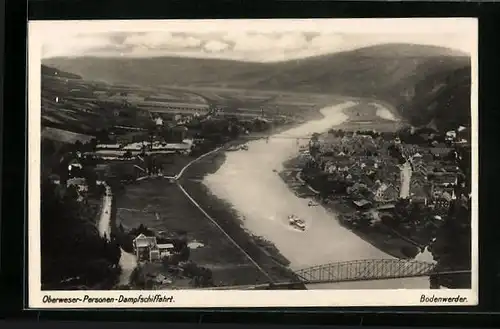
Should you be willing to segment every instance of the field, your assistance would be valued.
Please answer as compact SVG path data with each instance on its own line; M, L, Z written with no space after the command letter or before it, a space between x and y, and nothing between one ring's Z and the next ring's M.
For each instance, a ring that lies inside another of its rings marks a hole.
M46 74L42 76L42 126L55 128L83 134L95 135L98 130L107 129L114 126L127 126L145 128L151 122L151 113L166 115L184 112L180 110L172 111L167 107L181 103L196 106L205 106L199 111L204 112L210 107L223 107L225 116L239 116L246 119L260 116L263 108L266 116L282 115L302 120L313 119L319 116L318 109L339 102L339 97L309 93L292 93L280 91L252 90L229 88L178 87L172 86L149 87L127 86L97 83L80 79L64 79L60 77L63 72L59 71L57 76L51 75L52 71L45 70ZM186 110L184 114L192 114L192 110Z
M162 178L153 178L136 182L127 186L125 190L117 196L117 223L123 225L124 229L129 230L142 224L156 232L168 235L181 231L186 231L190 242L202 243L201 247L192 250L190 259L198 265L212 269L215 284L240 285L269 282L269 277L257 269L242 251L231 242L211 220L190 201L177 185ZM207 188L200 182L207 173L214 172L223 162L225 157L223 152L217 152L200 160L187 169L180 183L191 196L242 249L275 281L287 281L296 279L294 274L287 268L288 262L271 243L259 237L250 235L241 226L241 218L231 206L213 196ZM183 165L189 161L189 157L184 157L164 166L164 171L170 174L177 173ZM157 271L161 271L161 266L156 266ZM173 285L178 286L177 282Z
M207 174L215 172L223 162L225 158L223 152L219 152L206 157L192 165L185 173L184 178L181 183L188 192L209 215L214 218L218 225L222 227L236 242L242 248L276 281L287 281L296 279L295 275L287 268L289 263L272 244L258 237L250 235L241 225L241 216L227 203L213 196L205 185L199 181Z
M187 231L189 242L199 242L204 246L192 250L190 259L198 265L210 268L213 272L214 282L229 285L251 284L264 279L254 266L247 260L243 254L228 241L225 237L185 196L175 184L171 184L161 178L156 180L146 180L127 187L126 193L117 199L117 221L127 229L133 228L143 224L157 232L170 232ZM155 213L159 216L158 220Z
M53 140L59 142L70 143L74 143L77 141L83 142L82 143L90 141L94 136L87 135L76 133L69 131L50 127L46 127L42 129L41 137L46 139Z
M238 248L228 240L226 236L184 195L178 186L162 178L153 178L136 182L126 187L125 191L117 196L117 224L122 224L125 229L129 230L142 224L156 232L168 235L181 231L186 231L190 242L202 243L200 248L192 249L190 259L198 265L211 269L213 273L215 283L227 285L242 285L268 282L268 278L258 270ZM294 275L285 268L288 261L275 250L267 241L248 235L241 227L239 222L240 218L229 205L213 197L210 193L200 182L207 173L215 171L224 161L224 153L217 153L194 164L187 170L181 183L188 192L219 225L236 240L239 246L243 248L276 281L289 280ZM165 175L172 175L178 173L180 169L192 159L188 157L174 157L172 162L165 163L164 168ZM156 266L156 271L161 271L161 266Z
M224 90L233 89L289 92L374 98L388 102L397 107L398 111L414 125L424 125L435 119L438 129L456 128L457 123L468 120L470 113L471 60L467 54L440 47L409 44L381 44L354 50L295 60L273 63L256 63L211 59L198 59L173 57L151 58L101 58L93 57L71 58L52 58L45 61L46 65L81 75L86 79L104 80L116 83L133 83L138 85L154 87L161 86L173 86L193 90L205 90L206 98L215 102L226 99ZM254 102L265 100L263 92L261 97L255 98Z

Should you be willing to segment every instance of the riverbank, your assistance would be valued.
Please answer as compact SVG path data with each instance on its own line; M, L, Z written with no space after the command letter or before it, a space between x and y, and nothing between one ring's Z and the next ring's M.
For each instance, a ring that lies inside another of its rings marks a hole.
M192 197L217 223L251 257L271 278L274 282L293 281L298 281L297 277L288 267L290 262L279 251L271 242L260 236L253 234L242 226L244 219L233 206L226 201L217 198L203 182L204 178L208 175L215 173L225 163L226 155L223 149L199 161L186 170L185 175L180 182L181 184ZM233 141L237 143L242 141Z
M162 178L149 178L126 186L124 193L120 193L117 210L120 224L126 233L142 224L159 235L166 236L182 231L187 233L188 242L196 242L197 248L191 249L189 260L197 265L212 270L214 284L227 286L252 284L269 282L268 278L264 275L246 258L244 254L233 245L227 239L182 192L178 186ZM194 163L195 168L189 168L179 182L197 203L201 204L222 226L224 221L219 212L213 212L227 205L220 205L203 190L198 188L200 184L195 182L198 175L203 176L207 165ZM186 289L191 288L187 282L173 279L171 285L173 287ZM241 240L237 241L246 251L253 238L248 237L248 242L244 244ZM289 274L273 276L275 280L289 280ZM218 153L214 153L211 157L216 157ZM232 217L229 221L236 222ZM157 271L162 271L159 265ZM259 265L263 262L259 259Z
M283 161L297 154L299 143L294 139L279 137L296 136L309 136L316 131L320 133L347 120L346 110L360 103L349 102L322 109L320 119L275 127L269 134L271 138L262 140L262 133L256 136L257 140L252 140L252 134L233 141L229 145L245 143L249 146L249 151L216 152L193 164L185 172L179 183L190 197L185 196L176 186L161 179L146 180L128 187L121 204L120 216L122 225L129 228L142 224L157 232L181 230L188 232L189 238L199 241L205 246L192 251L191 257L196 263L212 270L214 274L214 281L224 285L239 285L269 282L269 277L276 282L298 280L292 270L331 262L370 258L385 259L392 257L353 235L332 217L332 213L322 207L309 207L306 201L297 197L276 174L283 168ZM308 228L305 232L298 231L289 226L287 218L292 213L306 219ZM265 276L253 265L252 260L265 271ZM230 236L237 246L231 243L224 234ZM347 247L352 253L343 252Z
M220 209L227 209L227 205L219 202L199 183L207 173L216 171L223 162L224 154L218 148L199 157L190 156L164 163L163 172L178 179L179 186L174 181L165 179L159 176L144 177L128 184L116 194L117 204L113 203L118 223L114 223L112 233L130 242L130 237L127 233L141 225L145 226L158 236L167 237L180 231L187 232L189 241L200 247L191 249L189 260L198 265L210 270L213 274L214 285L235 285L290 281L297 281L295 275L286 268L288 261L267 241L260 237L250 235L243 231L240 226L228 227L226 223L237 223L239 218L222 219L222 217L233 216L232 212L221 214ZM136 264L135 255L122 251L123 256L119 263L126 269L119 283L125 287L128 283L124 276L130 277ZM277 125L259 135L271 134L288 129L298 123L290 123ZM191 288L188 282L178 282L174 279L171 286L178 288ZM225 148L236 143L247 143L249 135L226 144ZM162 274L165 269L156 265L155 274ZM238 241L236 245L230 242L234 235ZM229 230L229 239L224 236L225 230ZM220 224L225 227L222 231L215 226ZM245 256L247 252L251 254L250 258ZM211 161L222 158L221 162ZM259 269L262 264L266 270ZM213 219L217 224L209 223ZM237 249L241 246L244 252Z
M386 259L391 257L353 234L331 218L332 214L322 207L309 207L307 200L299 198L288 187L278 174L283 168L283 162L299 153L299 145L294 139L280 138L288 136L308 136L316 132L321 133L342 123L348 118L344 111L359 103L348 102L321 109L324 118L307 122L277 134L268 140L259 140L248 142L249 151L227 152L225 163L214 173L207 176L202 182L218 199L223 200L236 209L245 230L272 242L284 257L290 261L290 268L294 270L327 263L360 259ZM289 214L294 214L305 220L307 228L303 233L289 226L288 220Z
M295 192L297 196L307 201L312 200L320 207L323 207L331 213L331 220L336 221L341 225L378 249L395 258L404 259L412 258L419 253L419 245L407 238L402 237L380 223L376 226L362 226L356 227L349 225L347 221L342 220L343 217L355 215L358 211L352 203L350 199L342 197L330 198L326 201L320 197L319 192L312 186L301 178L300 156L285 162L284 169L279 175L291 190Z

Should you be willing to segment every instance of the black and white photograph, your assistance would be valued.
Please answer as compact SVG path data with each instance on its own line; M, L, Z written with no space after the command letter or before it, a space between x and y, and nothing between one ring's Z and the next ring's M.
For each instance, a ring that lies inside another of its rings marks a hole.
M477 93L477 20L466 18L403 18L395 19L153 20L149 21L29 21L28 59L29 203L27 244L28 250L29 306L37 308L154 307L258 307L470 305L478 304Z

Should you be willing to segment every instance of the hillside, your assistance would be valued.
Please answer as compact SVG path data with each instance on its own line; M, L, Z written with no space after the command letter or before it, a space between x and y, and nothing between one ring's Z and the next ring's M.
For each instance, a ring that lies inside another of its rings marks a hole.
M82 79L82 77L78 75L71 73L66 72L50 67L43 65L42 64L41 71L42 76L49 76L62 78L73 79Z
M104 129L116 125L131 125L138 126L149 123L149 112L138 109L125 102L120 98L115 99L111 96L117 93L109 87L89 81L76 74L42 65L41 72L41 107L42 137L56 141L73 143L76 139L85 142L92 138L98 129ZM99 93L107 96L100 98Z
M377 98L393 104L414 124L424 124L435 118L438 128L446 129L447 121L461 121L464 113L469 114L469 101L465 102L463 91L470 89L470 58L461 53L445 48L429 46L402 44L387 44L363 48L351 51L277 63L255 63L224 60L167 57L153 58L98 58L88 57L47 59L44 64L81 75L85 79L106 81L112 83L127 83L148 86L173 85L195 87L225 87L264 90L283 90L301 92L333 94Z

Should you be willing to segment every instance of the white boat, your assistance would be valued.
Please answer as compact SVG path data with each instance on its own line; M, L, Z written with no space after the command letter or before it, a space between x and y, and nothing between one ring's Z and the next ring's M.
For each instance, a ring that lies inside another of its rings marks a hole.
M288 215L289 223L290 225L295 228L302 231L305 231L306 228L305 223L303 220L294 215L290 215L289 217Z
M236 151L240 150L240 147L238 146L231 146L227 148L227 151Z

